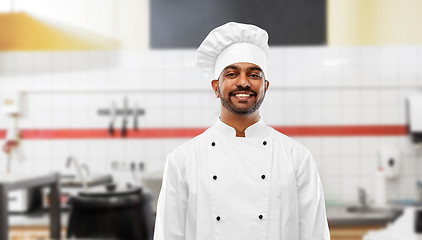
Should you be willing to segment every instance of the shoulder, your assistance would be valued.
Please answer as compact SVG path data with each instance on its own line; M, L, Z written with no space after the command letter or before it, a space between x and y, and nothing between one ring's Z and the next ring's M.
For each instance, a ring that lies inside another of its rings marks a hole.
M202 145L205 141L209 139L210 133L210 129L207 129L202 133L180 145L176 147L173 151L175 153L183 153L190 152L196 149Z
M296 167L296 169L300 167L300 165L306 164L313 161L312 155L310 151L302 144L296 140L290 137L271 127L269 127L270 129L271 135L274 141L274 147L277 148L283 149L290 156L293 163Z
M275 140L276 144L280 144L282 145L291 151L296 151L305 153L309 153L309 150L302 144L296 140L294 139L269 126L268 126L270 133L273 139Z
M200 152L203 152L204 145L209 138L210 133L210 129L208 129L196 137L195 137L176 147L173 151L168 154L168 158L175 162L178 165L182 165L186 164L186 161L190 161L194 159Z

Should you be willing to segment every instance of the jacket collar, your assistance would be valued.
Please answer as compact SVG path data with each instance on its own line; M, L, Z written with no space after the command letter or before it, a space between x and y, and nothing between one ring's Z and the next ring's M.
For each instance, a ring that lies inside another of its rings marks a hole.
M260 117L259 121L252 125L248 127L245 131L245 138L263 137L267 136L265 129L266 129L266 126L264 122L261 117ZM221 121L220 116L214 126L214 127L218 132L228 137L236 137L236 130L232 127Z

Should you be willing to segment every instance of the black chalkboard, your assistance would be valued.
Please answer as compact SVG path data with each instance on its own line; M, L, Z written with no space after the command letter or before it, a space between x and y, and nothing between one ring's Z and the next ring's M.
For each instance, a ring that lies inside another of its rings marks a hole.
M271 0L267 1L263 0L150 0L150 46L155 49L160 48L196 48L210 31L216 27L230 21L246 23L250 23L261 27L268 31L270 37L269 42L270 45L324 45L326 42L326 4L325 0Z

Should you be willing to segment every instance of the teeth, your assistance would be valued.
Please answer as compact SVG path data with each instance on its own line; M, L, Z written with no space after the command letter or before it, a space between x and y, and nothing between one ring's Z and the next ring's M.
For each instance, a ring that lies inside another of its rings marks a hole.
M241 97L248 97L251 95L249 94L237 94L234 96Z

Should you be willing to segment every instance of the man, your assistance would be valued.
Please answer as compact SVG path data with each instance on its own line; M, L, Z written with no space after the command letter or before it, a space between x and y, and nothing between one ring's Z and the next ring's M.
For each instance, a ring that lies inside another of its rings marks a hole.
M216 124L200 135L180 146L168 155L157 210L157 216L154 240L281 240L330 239L326 216L323 191L315 163L309 151L297 142L265 125L259 114L259 109L269 85L266 79L267 70L268 36L266 31L255 26L230 22L211 31L197 50L197 66L206 74L210 75L211 84L216 96L221 102L221 114Z

